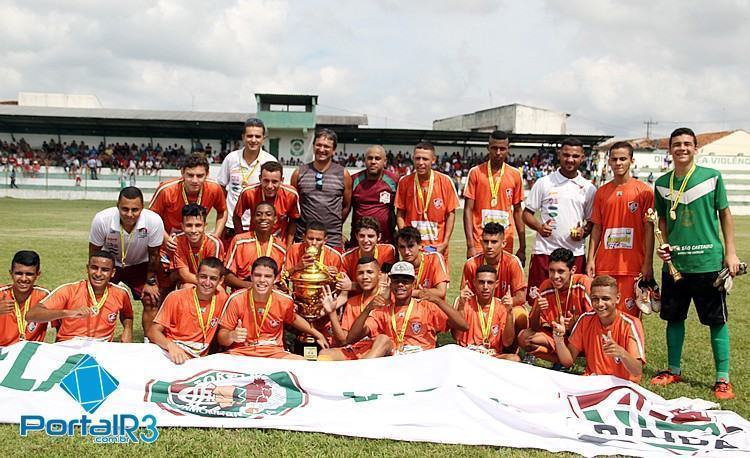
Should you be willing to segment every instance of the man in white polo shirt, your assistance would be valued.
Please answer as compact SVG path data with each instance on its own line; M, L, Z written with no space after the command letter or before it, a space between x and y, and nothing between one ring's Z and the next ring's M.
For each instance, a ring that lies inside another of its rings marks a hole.
M262 149L266 133L264 122L257 118L249 118L244 125L242 139L244 144L243 148L230 152L223 161L217 179L218 183L224 188L228 213L230 217L226 222L224 234L222 238L226 248L235 234L234 225L231 217L241 191L245 187L259 182L260 168L264 163L277 160L276 158ZM250 211L246 211L242 218L243 226L246 231L249 227L251 216Z
M584 238L590 234L593 225L590 221L596 189L592 183L580 174L579 168L585 157L582 142L575 138L566 138L562 142L558 152L560 167L557 171L538 180L533 186L528 195L523 216L524 223L530 228L537 232L529 269L527 301L532 304L539 286L548 276L549 255L557 248L565 248L571 250L575 257L575 273L585 273Z
M141 300L144 307L143 319L144 333L152 323L157 310L160 294L156 279L160 260L160 248L163 242L164 232L163 222L157 213L144 208L144 203L142 191L135 187L126 187L120 191L116 207L111 207L97 213L92 221L90 233L89 254L102 250L110 252L116 257L116 269L111 283L122 282L130 288L135 298Z

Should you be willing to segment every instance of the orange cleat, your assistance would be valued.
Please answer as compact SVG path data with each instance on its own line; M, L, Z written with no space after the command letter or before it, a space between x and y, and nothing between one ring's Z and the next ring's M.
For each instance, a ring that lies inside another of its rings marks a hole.
M665 371L661 371L650 380L650 385L666 386L674 383L681 382L681 375L677 375L667 370Z
M714 390L714 394L717 399L722 400L729 400L735 397L731 383L723 379L721 379L715 383Z

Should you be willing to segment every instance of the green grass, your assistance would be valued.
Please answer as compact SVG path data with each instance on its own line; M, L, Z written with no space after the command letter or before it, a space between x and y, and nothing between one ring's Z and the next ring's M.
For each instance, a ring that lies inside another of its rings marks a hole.
M416 455L445 456L544 456L547 452L490 447L446 445L352 438L323 434L251 429L229 430L214 429L162 428L156 444L132 446L100 446L80 438L52 439L40 434L21 439L16 425L0 425L0 443L5 456L77 456L88 455L131 456L134 452L145 455L199 455L294 456L300 455L323 456L412 456ZM89 224L94 214L112 203L92 201L55 201L0 199L0 264L9 262L14 252L21 249L35 249L42 257L42 276L39 283L49 288L83 278L87 252ZM750 417L750 363L742 356L750 352L750 340L741 332L749 325L750 313L743 305L750 302L750 278L739 278L729 299L732 355L731 374L737 399L723 403L722 408L736 411L745 418ZM687 335L683 358L684 383L654 391L667 398L685 397L711 399L714 369L707 328L698 323L695 313L692 309L687 324ZM663 323L656 315L644 318L648 364L645 370L643 386L647 386L648 380L654 373L666 367L666 348ZM448 294L450 301L456 296L465 254L465 242L462 228L458 225L453 235L450 255L452 284ZM750 245L750 217L736 217L736 241L740 257L747 261ZM135 341L143 340L139 311L136 306ZM529 232L527 247L531 248L533 239ZM460 213L456 221L462 221Z

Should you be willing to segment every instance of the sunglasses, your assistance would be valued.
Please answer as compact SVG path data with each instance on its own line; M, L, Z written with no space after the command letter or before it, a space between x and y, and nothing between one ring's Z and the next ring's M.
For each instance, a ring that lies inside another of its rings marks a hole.
M315 177L315 182L316 190L322 190L323 186L323 180L324 176L322 172L316 172Z

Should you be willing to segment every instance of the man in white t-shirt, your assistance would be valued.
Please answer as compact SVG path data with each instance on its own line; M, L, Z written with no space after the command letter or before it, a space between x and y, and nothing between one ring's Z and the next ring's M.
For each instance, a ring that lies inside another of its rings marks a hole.
M150 326L156 313L159 302L159 288L156 281L160 258L159 250L163 242L164 228L161 218L157 213L144 208L143 194L139 188L127 187L120 191L116 207L111 207L97 213L92 220L89 243L89 254L102 250L113 253L116 260L116 270L111 282L115 283L122 282L130 288L135 298L141 300L144 306L143 321L144 331Z
M529 269L527 301L532 304L539 286L548 276L549 255L557 248L565 248L571 250L575 257L575 272L585 273L584 240L591 231L593 225L590 221L596 187L581 175L579 168L585 157L582 142L574 137L563 140L558 152L560 169L536 181L527 197L523 218L524 222L528 227L537 232Z
M262 149L265 138L266 130L263 121L257 118L249 118L245 123L242 136L244 147L229 153L223 161L217 179L218 183L224 188L228 214L232 216L239 195L243 188L259 182L260 172L260 167L264 162L277 161L276 158ZM235 233L233 223L230 217L226 223L224 235L222 239L226 248L231 240ZM245 230L249 227L251 214L247 211L243 216L242 220Z

